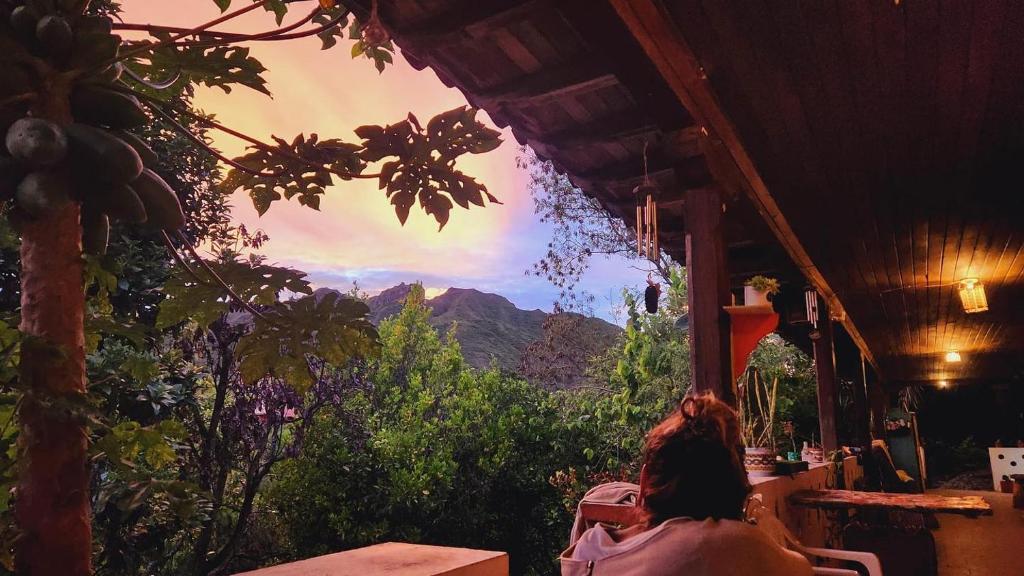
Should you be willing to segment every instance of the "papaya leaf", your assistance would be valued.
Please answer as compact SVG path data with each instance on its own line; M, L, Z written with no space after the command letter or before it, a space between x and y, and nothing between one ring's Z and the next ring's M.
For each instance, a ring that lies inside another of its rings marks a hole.
M361 157L368 162L375 162L393 156L398 158L383 164L378 181L379 188L385 190L401 223L406 221L410 208L417 200L426 213L432 215L442 229L448 221L453 203L468 209L470 204L484 207L484 198L498 204L497 199L487 191L485 186L455 168L456 159L463 154L476 154L489 152L501 144L500 133L475 120L477 110L463 106L434 116L423 129L416 117L411 114L402 122L384 127L364 126L356 129L356 134L364 139Z
M160 307L156 322L157 328L162 329L187 321L193 321L199 326L205 328L229 312L238 308L220 285L213 282L201 268L196 272L205 280L201 283L185 270L178 267L173 272L164 287L166 297ZM266 265L260 260L231 258L207 263L244 302L256 307L273 305L285 291L296 293L309 294L311 290L303 272L288 268Z
M233 85L242 85L270 96L263 74L267 70L258 60L251 56L249 48L242 46L183 46L165 45L145 53L127 63L134 73L152 79L172 78L180 73L180 79L167 89L172 91L185 89L189 95L194 95L193 84L203 84L210 87L217 87L230 94ZM165 33L158 33L153 36L158 40L164 40L170 37Z
M332 182L332 170L356 174L361 173L367 165L359 156L360 147L337 139L320 141L316 134L311 134L308 139L303 135L299 135L290 143L274 137L279 153L260 148L252 148L250 153L234 160L249 169L261 173L257 175L233 168L219 186L222 192L228 195L242 188L249 194L259 214L264 214L273 202L298 196L301 204L315 208L319 207L319 197Z
M361 301L331 292L321 296L308 296L279 303L264 312L265 319L255 317L253 330L241 338L235 350L235 354L243 380L252 383L266 377L279 378L303 395L315 381L310 364L311 358L317 358L335 366L340 366L353 358L374 355L379 348L377 331L368 320L369 308Z

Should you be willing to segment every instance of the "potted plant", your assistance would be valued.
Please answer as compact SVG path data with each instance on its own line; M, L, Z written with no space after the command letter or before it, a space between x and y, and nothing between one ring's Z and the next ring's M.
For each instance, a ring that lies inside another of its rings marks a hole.
M775 420L778 378L774 377L770 385L762 379L756 369L751 369L748 373L746 385L739 385L739 414L745 447L744 461L748 474L755 476L767 476L774 475L775 471L777 453L775 443Z
M770 306L769 297L778 293L780 289L780 285L777 279L760 275L756 275L745 282L744 291L744 306Z

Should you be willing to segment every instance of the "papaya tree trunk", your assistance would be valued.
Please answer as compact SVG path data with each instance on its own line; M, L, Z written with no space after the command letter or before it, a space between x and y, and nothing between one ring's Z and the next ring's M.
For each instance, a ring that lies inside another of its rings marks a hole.
M35 576L86 576L91 574L91 529L87 458L87 434L79 409L85 388L84 345L84 293L82 281L81 241L78 203L72 203L49 217L25 223L22 231L21 258L21 330L23 334L20 376L25 395L19 414L21 428L19 443L20 476L16 496L16 517L22 533L15 552L18 572ZM65 125L71 122L67 87L58 79L48 82L33 110L34 115Z

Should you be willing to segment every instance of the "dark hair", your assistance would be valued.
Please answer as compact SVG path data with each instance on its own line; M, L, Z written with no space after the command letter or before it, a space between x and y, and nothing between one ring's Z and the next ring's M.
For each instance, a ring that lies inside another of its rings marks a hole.
M733 409L710 394L685 397L678 409L648 433L645 445L644 461L646 478L641 506L647 527L652 527L670 518L683 516L695 519L742 519L744 503L751 490L743 462L743 447L740 427L736 413Z

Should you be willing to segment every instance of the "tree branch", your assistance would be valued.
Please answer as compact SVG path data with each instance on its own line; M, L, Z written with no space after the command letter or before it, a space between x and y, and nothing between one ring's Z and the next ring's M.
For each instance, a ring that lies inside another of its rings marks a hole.
M169 114L154 103L144 100L148 108L167 122L177 131L208 153L228 165L245 173L256 176L274 178L283 176L285 173L271 172L263 172L249 168L225 156L213 148L183 125L176 120Z
M375 179L380 177L380 173L365 174L346 171L322 165L277 146L272 146L252 137L227 127L214 120L195 113L181 107L160 100L128 87L115 87L115 90L133 95L152 106L166 107L208 126L226 133L251 144L256 148L278 156L299 162L315 170L323 170L342 178L355 179Z
M259 0L258 2L246 7L224 15L218 18L196 27L185 31L161 41L150 43L128 50L99 67L104 68L117 62L122 61L177 41L205 30L222 23L240 16L266 5L271 0Z

